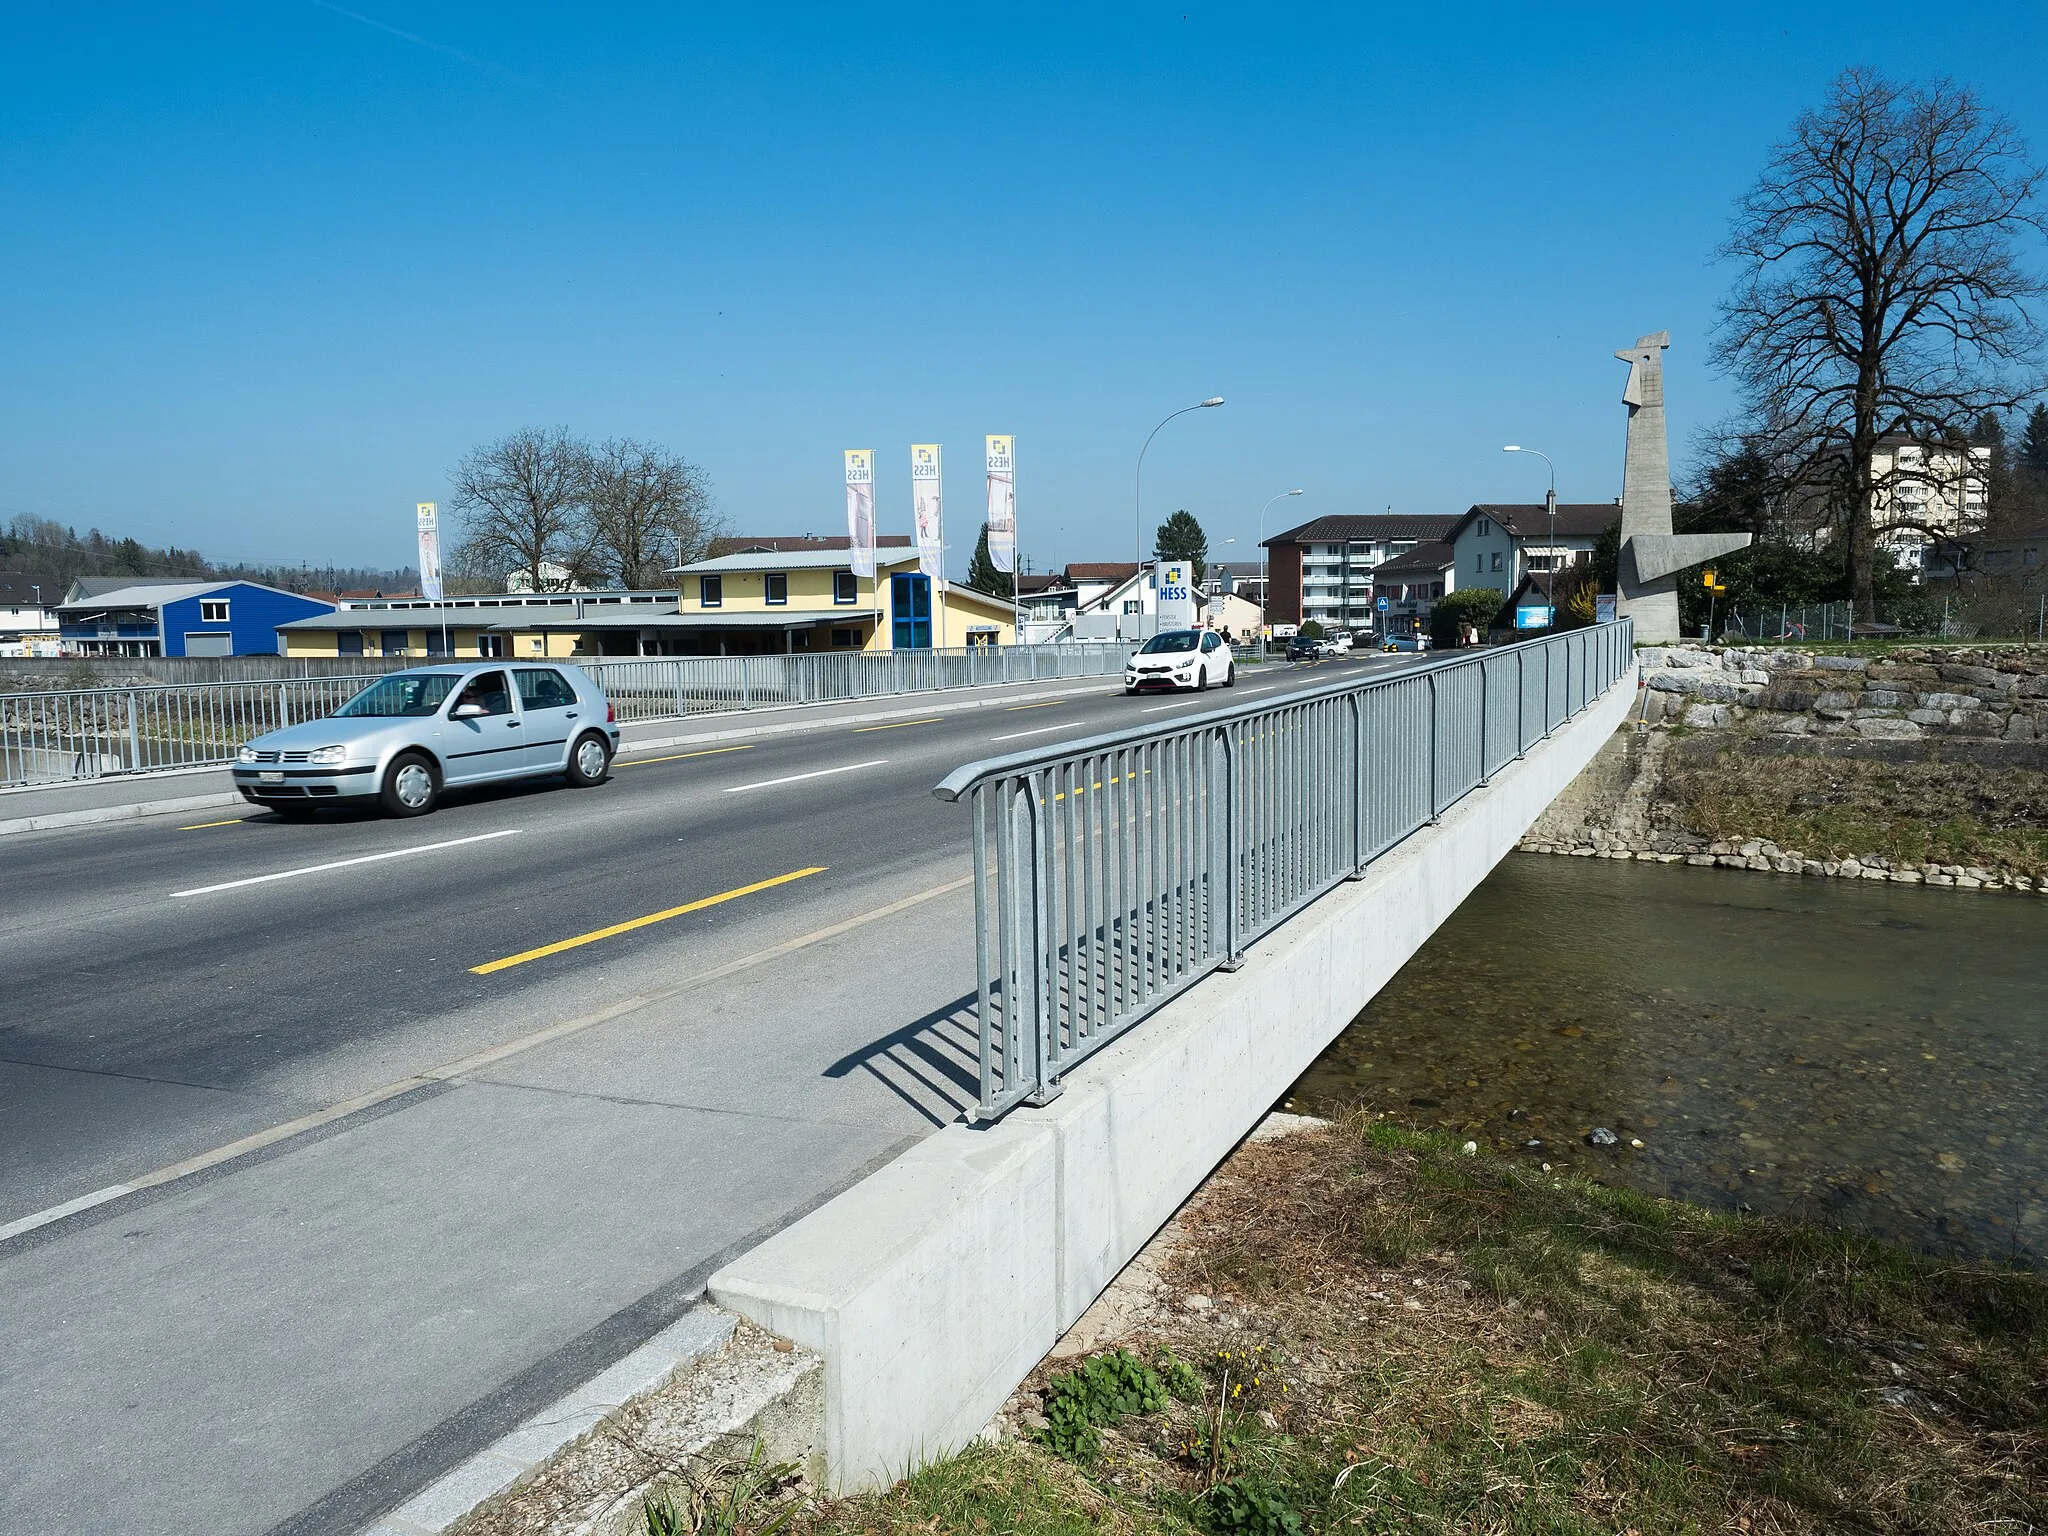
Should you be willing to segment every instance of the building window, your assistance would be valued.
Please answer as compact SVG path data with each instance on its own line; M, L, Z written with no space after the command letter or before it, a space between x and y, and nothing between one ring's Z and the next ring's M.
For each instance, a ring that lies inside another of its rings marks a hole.
M856 646L859 642L859 632L852 628L834 628L831 633L831 644L837 648L844 648Z
M1493 552L1491 560L1491 570L1497 572L1502 569L1502 557L1500 552Z
M407 654L409 650L409 632L402 630L385 630L380 637L380 651L387 656L398 656Z
M451 654L450 638L446 629L438 627L425 631L425 650L428 657L445 656Z
M479 657L500 658L505 655L504 636L494 634L480 633L477 637L477 653Z
M1130 599L1123 602L1121 611L1127 614L1136 614L1142 612L1142 599Z
M767 605L786 605L788 600L788 590L787 575L783 573L772 573L764 575L764 600Z
M230 623L230 605L228 600L201 600L200 607L201 623Z
M708 575L700 578L700 606L707 608L714 608L722 606L722 577Z
M848 569L834 572L833 602L837 605L850 605L858 602L858 583L854 573Z
M364 639L362 631L338 631L337 636L337 655L342 656L361 656L365 654Z
M1476 531L1479 536L1484 537L1489 535L1491 531L1491 524L1486 518L1482 518L1477 521Z
M1475 562L1474 567L1475 573L1483 573L1485 570L1485 557L1484 552L1475 552Z

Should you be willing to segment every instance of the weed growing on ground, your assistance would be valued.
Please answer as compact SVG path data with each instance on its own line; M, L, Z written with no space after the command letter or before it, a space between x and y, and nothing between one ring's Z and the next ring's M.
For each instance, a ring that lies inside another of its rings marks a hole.
M1134 1415L1158 1413L1168 1405L1168 1389L1158 1373L1121 1348L1092 1357L1076 1370L1056 1376L1048 1385L1045 1410L1047 1424L1040 1437L1057 1453L1074 1460L1091 1461L1101 1452L1100 1429L1113 1426Z

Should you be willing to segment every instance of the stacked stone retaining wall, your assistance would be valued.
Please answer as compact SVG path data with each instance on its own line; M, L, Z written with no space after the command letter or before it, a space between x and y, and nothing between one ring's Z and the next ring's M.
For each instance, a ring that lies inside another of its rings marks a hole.
M1842 736L1873 740L1912 740L1947 737L2025 741L2048 740L2048 647L2015 645L1973 649L1935 648L1899 649L1877 657L1840 656L1786 649L1738 647L1644 647L1637 652L1646 680L1642 718L1650 724L1677 724L1710 729L1734 727L1786 735Z

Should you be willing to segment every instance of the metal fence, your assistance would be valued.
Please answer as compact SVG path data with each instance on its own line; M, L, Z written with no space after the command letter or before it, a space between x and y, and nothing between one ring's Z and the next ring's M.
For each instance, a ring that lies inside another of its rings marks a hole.
M0 788L225 764L245 740L330 713L375 677L367 674L308 678L0 693ZM876 697L908 692L1118 675L1130 648L1118 644L1050 647L986 647L961 650L780 656L576 660L606 691L621 722L646 722L712 713Z
M1246 945L1417 830L1593 701L1632 668L1632 626L1625 620L1498 649L1444 657L1388 678L1336 684L1272 703L1239 705L1163 726L1143 727L973 763L945 778L935 793L970 805L975 874L980 1064L978 1120L1055 1097L1063 1073L1213 970L1237 966Z

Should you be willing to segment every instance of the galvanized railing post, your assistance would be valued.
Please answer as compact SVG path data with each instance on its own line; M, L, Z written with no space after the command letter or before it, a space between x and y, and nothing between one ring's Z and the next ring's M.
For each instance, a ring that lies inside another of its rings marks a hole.
M1429 825L1437 825L1441 820L1438 790L1438 700L1437 673L1433 670L1426 674L1429 704L1429 802L1430 806Z

